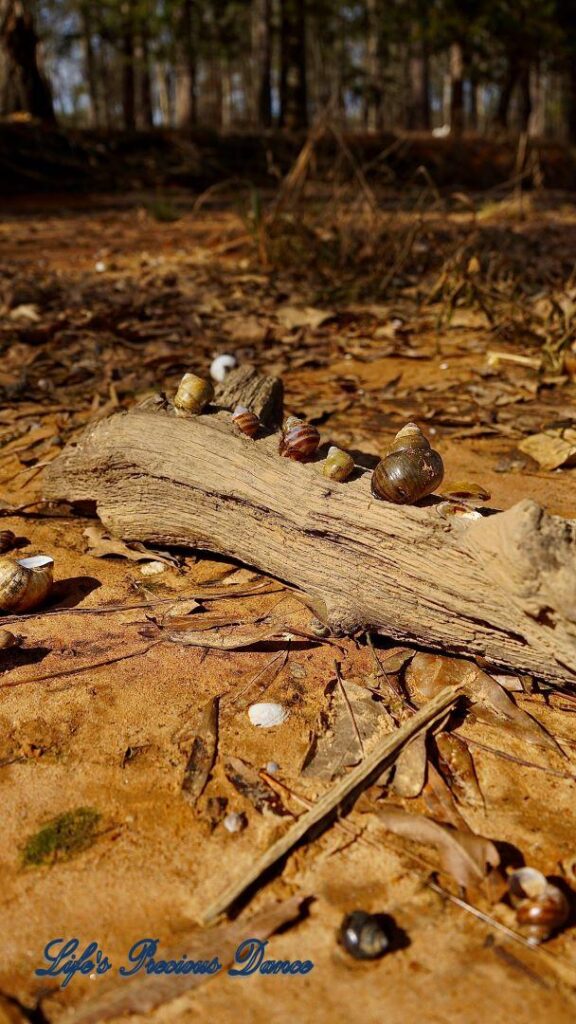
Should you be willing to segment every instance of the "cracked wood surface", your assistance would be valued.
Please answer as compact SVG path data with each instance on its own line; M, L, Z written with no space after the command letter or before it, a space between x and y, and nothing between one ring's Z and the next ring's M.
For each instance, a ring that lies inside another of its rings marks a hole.
M92 427L75 447L69 447L49 468L45 492L50 499L95 502L100 520L117 537L159 545L182 545L224 554L296 586L308 595L316 612L339 634L370 628L397 640L470 656L482 656L493 664L561 683L576 682L576 523L548 514L532 500L522 501L509 510L474 521L441 517L433 498L420 507L395 506L372 498L367 470L345 483L334 483L322 477L320 461L301 465L279 456L277 433L254 441L237 434L228 412L221 411L187 419L139 409L116 415Z

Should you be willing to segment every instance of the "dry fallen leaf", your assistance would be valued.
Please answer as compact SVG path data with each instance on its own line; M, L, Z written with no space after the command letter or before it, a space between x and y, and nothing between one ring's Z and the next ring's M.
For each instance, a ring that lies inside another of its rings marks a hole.
M547 431L532 435L518 443L518 449L525 454L536 460L542 469L548 471L564 466L570 466L576 464L576 429L569 429Z
M345 768L358 764L364 755L364 748L370 749L375 740L389 730L382 705L365 687L343 680L345 696L340 688L330 687L330 700L326 711L322 712L302 767L302 776L330 780L342 775Z
M117 538L113 538L100 524L90 526L82 532L88 541L87 553L98 558L110 556L122 557L135 562L146 561L150 562L159 561L172 566L178 563L176 559L166 554L148 550L142 544L135 542L129 545Z
M270 812L276 815L283 816L289 815L289 811L285 808L279 795L267 785L254 768L238 757L228 757L225 766L225 774L236 790L250 801L258 812L263 813Z
M186 750L187 758L181 789L188 801L193 805L197 802L207 784L216 759L218 732L218 701L216 697L207 703L201 710L198 723L192 736L186 737L181 734L179 738L179 748Z
M289 330L301 327L308 327L315 329L327 320L333 317L333 312L312 307L298 307L290 305L285 305L278 307L275 311L275 315L282 325Z
M426 780L427 756L426 733L422 732L411 741L401 752L396 762L396 766L392 784L393 791L399 796L405 798L415 798L421 793Z
M478 885L487 874L491 867L497 867L500 862L500 856L494 844L489 840L470 832L464 832L441 825L427 818L413 814L398 808L377 808L377 815L387 829L395 834L425 845L433 845L438 851L442 870L451 875L459 885L467 888Z

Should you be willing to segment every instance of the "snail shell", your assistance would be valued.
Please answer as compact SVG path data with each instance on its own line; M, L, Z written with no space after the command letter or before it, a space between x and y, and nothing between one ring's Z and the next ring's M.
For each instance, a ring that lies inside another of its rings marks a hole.
M345 916L340 929L340 941L345 950L358 960L373 960L382 956L390 946L391 938L384 926L382 915L373 915L363 911L355 911Z
M0 553L4 553L15 547L16 535L10 530L0 531Z
M231 354L225 353L217 356L213 359L210 368L210 375L213 380L219 383L223 382L230 371L238 365L236 358Z
M182 416L199 414L212 399L214 395L213 383L188 372L182 377L173 401L177 414Z
M382 459L375 468L372 477L372 492L376 497L399 504L413 504L434 491L443 479L444 468L441 456L431 446L416 424L410 423L399 431Z
M6 557L0 560L0 609L9 612L26 612L39 605L48 594L52 586L54 560L45 554L21 559Z
M531 944L537 945L545 941L567 921L570 911L570 907L567 899L562 890L548 881L542 873L530 867L526 867L513 872L508 878L510 900L516 911L517 922Z
M11 648L18 647L22 644L23 637L15 635L9 631L4 629L0 629L0 650L7 650Z
M320 434L315 427L294 417L289 417L285 423L280 444L280 454L296 461L306 461L313 456L320 442Z
M330 447L323 468L323 475L328 478L340 482L346 480L354 470L354 462L351 456L346 452L336 447Z
M243 433L253 439L256 435L260 427L260 421L257 415L244 406L239 405L235 410L232 417L235 426Z

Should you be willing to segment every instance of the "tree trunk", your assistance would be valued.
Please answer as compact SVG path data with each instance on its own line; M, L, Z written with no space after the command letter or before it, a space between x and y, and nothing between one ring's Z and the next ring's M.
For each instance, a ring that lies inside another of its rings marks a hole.
M298 464L278 455L279 435L271 433L254 441L236 432L227 410L181 419L159 398L156 413L142 408L92 425L78 443L68 447L46 472L47 499L94 503L103 524L116 536L157 546L182 545L221 553L301 588L314 611L336 634L375 630L396 640L483 658L496 665L563 684L574 684L576 677L576 523L546 514L535 502L525 499L508 511L472 520L442 516L432 497L419 507L393 505L370 496L370 471L344 483L329 482L321 473L323 451L313 464ZM217 392L216 403L230 408L239 401L257 411L265 401L257 398L270 378L235 387L248 370L242 369Z
M139 42L139 110L141 125L143 127L149 129L154 127L154 119L152 93L151 69L149 47L149 38L146 29L142 30Z
M185 129L192 127L197 120L197 33L195 0L182 0L178 37L176 41L177 50L176 55L176 91L175 114L176 126Z
M530 78L530 67L527 62L523 62L520 72L519 77L520 100L519 107L519 126L521 132L527 132L529 125L532 109L532 100Z
M271 0L253 0L252 15L253 94L252 100L253 116L254 123L260 128L270 128L272 121L271 80L272 54L271 22L272 16L272 7Z
M130 6L128 18L123 26L122 36L122 106L124 127L128 132L136 129L136 100L135 77L135 52L134 29L130 15L131 11Z
M87 85L90 102L90 119L92 126L99 127L102 123L102 106L100 98L97 63L94 49L92 15L91 8L88 3L82 3L80 10L82 28Z
M379 0L366 0L366 27L367 31L366 42L366 73L367 87L365 121L368 130L375 131L383 131L383 104L384 92L382 71L384 58L380 20L381 14Z
M508 66L501 90L495 117L495 124L503 129L508 129L510 105L519 74L519 70L518 63L515 57L509 57Z
M306 48L305 13L305 0L281 0L281 71L280 94L281 106L280 125L290 130L298 130L308 126L307 105Z
M463 134L464 126L464 56L462 43L455 41L450 48L450 79L451 83L450 98L450 133L458 138Z
M5 115L18 112L25 112L47 123L55 123L55 115L50 87L39 66L38 51L38 40L31 11L23 0L0 0L0 62L2 74L0 98L0 114Z
M570 144L576 145L576 54L570 60L568 65L566 77L566 95L567 119L568 137Z
M412 23L411 37L409 47L408 58L409 99L407 116L408 128L415 130L429 131L431 126L429 58L425 35L425 22L419 18Z

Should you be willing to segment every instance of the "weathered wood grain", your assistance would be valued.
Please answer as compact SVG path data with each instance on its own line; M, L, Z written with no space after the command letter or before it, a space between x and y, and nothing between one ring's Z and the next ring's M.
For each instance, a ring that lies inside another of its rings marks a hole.
M465 655L480 655L495 664L561 683L576 682L576 523L546 514L535 502L526 499L507 511L475 521L441 518L433 501L422 507L398 507L372 498L368 472L341 485L325 480L318 464L297 464L279 456L277 434L254 441L235 433L229 413L220 411L187 420L139 410L100 422L51 465L46 481L46 497L74 501L93 500L103 524L118 537L156 544L184 545L222 553L290 583L308 593L318 612L335 632L350 633L369 627L396 639Z

